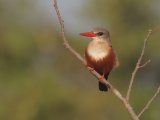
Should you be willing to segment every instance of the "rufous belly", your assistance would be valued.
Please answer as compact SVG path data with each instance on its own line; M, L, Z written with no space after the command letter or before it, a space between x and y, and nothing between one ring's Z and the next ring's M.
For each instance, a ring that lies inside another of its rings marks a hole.
M89 52L89 49L86 49L85 54L85 59L87 63L87 65L95 70L100 74L102 75L103 74L109 74L113 67L115 63L115 54L112 48L113 47L106 47L108 48L103 49L105 48L100 49L102 48L99 48L99 51L96 47L95 50L97 49L97 53L92 51L92 54L90 50Z

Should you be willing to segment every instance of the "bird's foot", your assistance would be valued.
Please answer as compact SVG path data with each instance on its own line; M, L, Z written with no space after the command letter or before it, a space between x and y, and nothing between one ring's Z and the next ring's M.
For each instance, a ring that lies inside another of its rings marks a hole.
M101 75L99 79L102 81L104 80L104 75L105 74Z

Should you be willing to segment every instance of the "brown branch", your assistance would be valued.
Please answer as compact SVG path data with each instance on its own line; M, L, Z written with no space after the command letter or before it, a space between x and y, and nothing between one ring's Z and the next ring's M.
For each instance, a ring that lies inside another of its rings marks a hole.
M157 89L157 91L155 93L147 103L138 115L138 118L145 112L153 101L160 92L160 85Z
M144 41L143 48L142 48L140 56L136 64L134 71L133 70L132 74L129 85L126 97L127 101L129 101L130 95L132 88L134 80L136 76L137 71L141 68L141 64L140 66L143 57L144 55L145 50L147 42L152 32L152 30L148 30L147 36L146 36Z
M62 18L57 4L57 0L53 0L53 4L58 18L60 24L62 37L65 47L74 55L83 63L84 63L83 60L83 58L70 46L65 36L64 27L63 19ZM104 80L105 81L101 81L103 82L107 85L109 85L112 92L119 100L121 100L125 107L128 111L130 115L133 120L139 120L138 116L136 115L132 107L125 98L126 97L123 97L121 93L110 83L108 81ZM90 70L90 71L95 77L99 79L100 77L100 75L95 71Z
M58 18L59 23L61 27L61 33L63 41L64 46L73 54L82 62L83 62L83 58L70 46L65 36L64 26L64 22L62 18L57 4L57 0L53 0L53 4Z
M147 67L145 66L147 65L152 61L150 60L146 61L143 65L139 66L139 68Z

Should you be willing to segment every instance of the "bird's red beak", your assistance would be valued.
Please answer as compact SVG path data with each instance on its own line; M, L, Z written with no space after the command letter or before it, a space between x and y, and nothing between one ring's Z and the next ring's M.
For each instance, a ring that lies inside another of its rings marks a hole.
M83 32L85 33L80 33L80 35L88 37L96 37L96 34L93 32Z

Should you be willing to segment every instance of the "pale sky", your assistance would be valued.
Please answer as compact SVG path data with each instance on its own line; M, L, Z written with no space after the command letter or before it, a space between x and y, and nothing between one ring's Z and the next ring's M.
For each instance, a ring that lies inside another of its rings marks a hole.
M59 7L61 11L61 13L65 22L65 30L70 33L71 32L75 34L77 34L85 30L89 30L93 27L95 27L95 26L98 22L94 20L90 21L89 20L85 18L81 18L83 7L84 6L87 4L86 1L87 0L57 0L59 5ZM38 6L40 6L41 9L44 9L45 12L48 16L51 21L53 21L54 25L59 25L57 20L57 16L56 15L53 7L51 2L53 1L51 0L39 0L41 1Z

